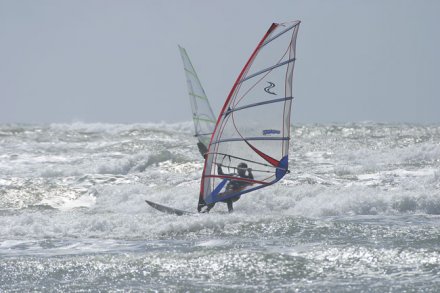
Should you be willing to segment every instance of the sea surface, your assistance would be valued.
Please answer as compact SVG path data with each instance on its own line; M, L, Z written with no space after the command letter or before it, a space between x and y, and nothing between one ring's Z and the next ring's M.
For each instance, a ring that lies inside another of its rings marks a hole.
M159 213L144 203L145 199L186 210L195 211L203 162L197 149L190 122L174 124L88 124L82 123L39 125L0 124L0 292L106 292L110 291L161 292L440 292L440 125L385 124L363 123L356 124L296 125L292 127L289 163L291 172L278 184L243 196L235 205L235 213L228 214L225 204L219 204L208 214L181 217Z

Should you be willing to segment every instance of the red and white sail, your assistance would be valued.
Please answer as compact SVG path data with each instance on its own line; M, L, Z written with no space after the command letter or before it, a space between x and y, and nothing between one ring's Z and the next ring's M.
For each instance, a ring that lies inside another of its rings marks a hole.
M293 97L292 92L292 83L296 49L296 39L300 21L295 21L277 24L272 24L252 54L236 80L227 98L216 123L214 132L211 137L202 177L199 203L212 203L225 200L275 183L285 175L288 169L288 154L290 135L290 114ZM235 174L238 163L246 163L248 168L252 169L253 179L239 177ZM226 190L227 184L234 180L247 182L246 187L236 191ZM218 164L223 168L223 174L218 174Z

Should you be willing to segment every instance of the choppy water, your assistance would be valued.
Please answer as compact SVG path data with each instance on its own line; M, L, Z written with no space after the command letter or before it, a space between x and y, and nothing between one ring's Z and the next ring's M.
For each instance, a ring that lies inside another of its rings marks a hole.
M210 215L179 217L161 214L145 205L144 198L187 210L195 210L197 200L202 161L195 144L190 123L121 125L75 123L47 125L0 125L0 291L94 291L131 290L135 291L248 292L265 291L286 292L440 292L440 126L369 124L323 125L306 125L293 128L290 159L291 173L277 185L246 195L235 206L235 214L226 214L226 207L219 204Z

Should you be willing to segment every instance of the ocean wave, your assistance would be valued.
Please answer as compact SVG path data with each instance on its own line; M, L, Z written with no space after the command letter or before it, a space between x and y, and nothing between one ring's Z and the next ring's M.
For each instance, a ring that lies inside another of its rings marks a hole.
M377 187L358 187L340 188L312 189L301 189L294 193L296 200L288 205L284 202L279 205L289 206L285 213L288 214L309 217L334 216L365 215L383 215L412 214L417 213L421 214L436 215L440 215L440 193L436 190L432 189L429 194L422 192L419 193L411 191L385 191ZM305 192L299 196L298 192Z
M293 128L290 162L291 173L277 184L245 195L234 205L235 213L228 216L225 204L219 203L210 215L181 218L160 214L146 205L144 198L182 209L194 211L198 199L203 160L197 149L190 122L171 124L88 124L79 122L71 124L53 124L45 126L0 126L2 133L18 133L9 137L2 136L0 163L0 210L17 211L1 217L4 224L0 229L0 237L89 237L132 238L213 234L218 233L248 233L252 224L277 223L281 216L289 219L373 215L379 216L415 214L440 215L440 171L440 151L438 126L385 125L369 124L327 125L306 125Z
M165 186L161 184L149 184L135 183L115 185L105 185L97 188L96 194L71 194L71 196L50 196L12 214L2 215L3 224L0 230L0 237L29 237L33 238L48 237L68 237L128 239L167 237L195 237L203 235L245 235L249 236L258 231L267 235L276 235L280 236L284 233L295 233L297 228L285 226L287 221L296 222L294 218L317 219L324 217L378 216L415 215L413 214L440 215L440 194L434 190L428 193L415 194L409 191L384 191L379 188L353 187L347 188L332 186L305 185L288 188L274 187L247 195L243 195L241 200L236 203L234 215L228 214L225 204L218 203L210 214L181 217L163 214L147 206L143 200L149 199L163 204L190 211L195 211L198 195L199 181L195 180L190 184Z
M188 133L188 134L192 132L193 124L189 121L184 122L172 123L161 122L159 123L143 123L125 124L103 123L91 123L77 122L65 124L61 123L53 123L49 125L50 129L61 131L71 131L91 133L100 133L100 132L112 134L128 133L132 133L138 131L146 130L167 131Z

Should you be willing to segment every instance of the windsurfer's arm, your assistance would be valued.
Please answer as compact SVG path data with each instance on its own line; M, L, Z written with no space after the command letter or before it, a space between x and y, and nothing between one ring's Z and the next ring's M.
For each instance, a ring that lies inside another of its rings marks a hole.
M247 169L248 173L248 178L250 179L254 179L254 177L252 173L252 169L250 168Z
M223 172L223 171L220 164L217 164L217 173L220 175L225 175Z

